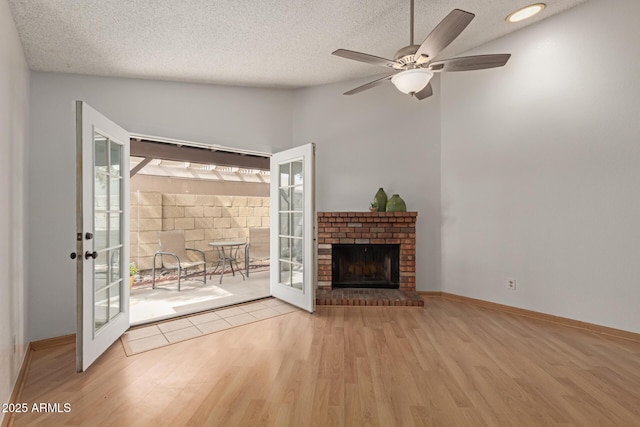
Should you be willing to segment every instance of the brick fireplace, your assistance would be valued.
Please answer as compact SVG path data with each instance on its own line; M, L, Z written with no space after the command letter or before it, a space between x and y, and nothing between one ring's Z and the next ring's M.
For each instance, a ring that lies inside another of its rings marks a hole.
M332 251L333 245L399 245L399 290L404 291L415 291L415 243L416 235L415 228L418 212L318 212L318 285L320 289L332 289L333 267Z

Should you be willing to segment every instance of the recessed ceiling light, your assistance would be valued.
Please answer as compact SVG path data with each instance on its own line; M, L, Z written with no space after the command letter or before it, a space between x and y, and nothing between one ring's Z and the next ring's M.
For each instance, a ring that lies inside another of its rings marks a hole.
M521 21L531 17L543 10L547 5L543 3L536 3L519 9L510 14L506 17L506 21L512 23Z

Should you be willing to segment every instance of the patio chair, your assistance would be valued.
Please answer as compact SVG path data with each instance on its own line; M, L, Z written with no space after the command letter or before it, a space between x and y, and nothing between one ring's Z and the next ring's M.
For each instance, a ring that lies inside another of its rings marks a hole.
M190 277L201 272L200 270L193 272L189 274L187 270L193 268L197 268L201 266L204 277L203 281L206 285L206 260L205 253L201 250L190 248L186 248L184 230L176 230L174 231L161 231L157 233L160 249L156 251L153 257L153 271L152 288L155 289L156 271L156 263L157 257L160 257L160 269L177 269L178 277L178 291L180 291L181 283L181 279ZM189 256L189 252L197 254L196 258L202 259L193 260Z
M251 227L249 230L249 241L245 249L245 268L247 278L249 275L250 264L253 262L269 260L270 256L270 228L257 228Z

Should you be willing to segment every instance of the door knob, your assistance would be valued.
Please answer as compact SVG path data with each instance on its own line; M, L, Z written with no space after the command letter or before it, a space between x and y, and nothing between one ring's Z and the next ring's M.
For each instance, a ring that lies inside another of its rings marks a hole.
M92 239L93 238L93 234L89 232L88 231L85 235L85 239L88 240Z
M72 252L70 255L70 258L73 260L77 258L77 256L76 252Z
M90 252L91 251L86 251L85 254L85 259L87 259L91 258L96 259L98 257L98 253L96 251Z

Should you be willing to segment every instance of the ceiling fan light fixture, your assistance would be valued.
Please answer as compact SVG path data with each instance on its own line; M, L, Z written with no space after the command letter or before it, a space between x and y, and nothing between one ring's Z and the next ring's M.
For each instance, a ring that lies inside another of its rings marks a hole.
M398 50L392 60L360 52L343 49L336 50L331 54L348 59L393 69L392 72L367 83L345 92L344 95L353 95L372 88L389 81L401 92L412 95L420 101L433 95L433 89L429 82L435 72L479 70L505 66L511 54L496 54L480 55L443 59L437 57L452 41L454 41L471 22L476 15L459 9L452 10L429 34L421 45L414 44L413 32L414 0L410 0L410 44Z
M429 82L433 76L433 72L426 69L419 68L415 69L406 70L394 75L391 79L392 82L398 90L406 94L416 93L423 89Z
M512 23L518 22L529 18L535 15L541 11L546 7L546 3L537 3L535 4L529 5L519 9L513 12L506 17L506 21Z

